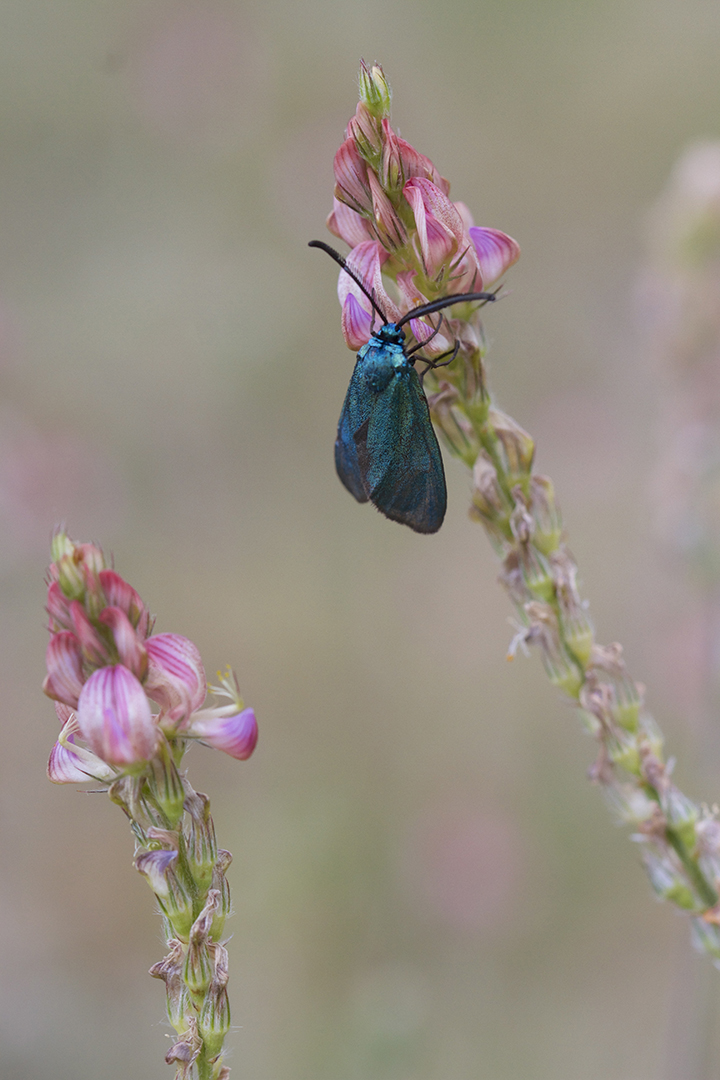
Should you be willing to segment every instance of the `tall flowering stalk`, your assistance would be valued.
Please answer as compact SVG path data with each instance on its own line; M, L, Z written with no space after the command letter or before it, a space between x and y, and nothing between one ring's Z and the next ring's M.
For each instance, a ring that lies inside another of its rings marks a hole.
M61 531L53 537L47 599L50 633L43 690L54 702L61 730L48 762L48 776L54 783L100 783L128 817L135 842L135 866L156 894L169 952L149 973L165 982L168 1017L178 1035L165 1060L176 1065L176 1080L227 1080L229 1070L222 1061L224 1039L230 1025L227 952L222 942L224 922L231 909L226 871L233 857L217 846L208 796L193 790L181 765L190 740L200 740L242 761L250 756L258 739L254 710L244 707L234 675L229 671L210 692L227 703L203 709L207 691L203 663L195 644L179 634L153 632L153 620L139 594L108 565L100 548L93 544L77 544Z
M694 941L720 964L720 821L685 796L672 781L672 767L663 754L663 735L645 707L643 687L628 674L620 644L598 645L586 606L578 587L578 568L567 546L552 480L533 472L534 440L521 426L492 403L483 362L486 348L478 305L464 304L446 310L445 316L410 321L412 336L430 359L460 343L457 358L448 366L428 373L430 414L448 450L472 470L472 518L483 525L502 566L500 578L517 610L518 624L508 655L537 646L548 678L575 706L598 751L589 776L601 787L615 816L631 827L656 894L691 914ZM449 185L430 160L396 135L390 125L390 89L381 68L361 65L360 100L334 162L336 186L327 228L351 247L347 262L392 321L425 301L493 286L520 255L517 243L499 230L475 226L467 206L449 199ZM337 282L346 344L355 351L368 341L374 323L370 302L344 270Z

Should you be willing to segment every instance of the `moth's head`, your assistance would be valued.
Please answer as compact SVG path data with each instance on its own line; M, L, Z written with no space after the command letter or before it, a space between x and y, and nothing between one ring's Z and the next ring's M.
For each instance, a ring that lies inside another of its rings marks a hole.
M384 344L389 344L403 346L405 341L405 334L403 328L398 328L395 323L386 323L373 333L372 338L377 342Z

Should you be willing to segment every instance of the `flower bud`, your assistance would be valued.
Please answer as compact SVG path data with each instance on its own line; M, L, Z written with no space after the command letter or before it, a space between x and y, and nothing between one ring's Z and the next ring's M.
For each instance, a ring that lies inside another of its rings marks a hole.
M518 551L519 563L525 585L530 595L535 599L547 602L554 600L555 588L548 564L542 555L537 551L532 543L525 543L520 545Z
M617 642L608 646L600 646L593 644L590 657L590 663L595 671L602 673L603 681L610 687L612 696L611 709L612 720L617 725L633 733L638 731L642 699L641 687L630 678L622 654L622 648ZM645 733L646 740L658 736L659 731L648 717L650 726ZM662 735L656 749L659 756L662 748Z
M372 199L368 178L368 168L357 147L354 139L350 138L344 141L335 155L333 168L336 182L334 194L337 199L362 215L372 218L373 212Z
M662 732L653 718L646 713L642 717L639 726L639 731L648 753L657 761L662 764L664 744L664 737Z
M670 783L663 793L661 799L661 805L667 819L668 827L674 831L681 841L690 851L694 850L697 841L696 832L696 826L700 813L699 808L678 789Z
M46 651L46 665L48 673L43 683L43 691L48 697L64 703L73 709L77 708L79 698L84 682L80 644L76 636L68 631L60 631L52 636Z
M390 116L391 90L388 82L380 65L374 64L370 69L362 60L359 75L359 99L373 116L380 120Z
M549 559L559 609L563 638L568 648L584 669L588 668L594 642L594 632L592 624L587 614L587 604L581 600L577 586L577 567L564 545L552 552ZM538 538L534 533L533 542Z
M207 937L195 938L191 931L183 969L183 979L192 995L204 995L212 982L213 966L212 958L208 944Z
M628 824L637 829L651 820L658 809L657 802L649 797L642 789L632 782L622 783L615 781L603 786L603 793L607 802L620 824Z
M543 554L548 554L558 548L562 534L562 524L560 512L555 500L554 488L552 482L548 477L533 475L530 481L530 508L535 524L533 538L535 544Z
M48 587L46 610L50 619L50 632L56 632L62 630L72 630L72 621L70 613L70 605L57 581L51 581Z
M368 181L371 192L373 208L373 216L376 231L386 251L390 252L405 245L407 241L407 231L397 212L388 196L383 190L377 177L373 171L368 172Z
M138 680L142 681L147 673L148 662L146 649L127 615L120 607L109 606L102 609L97 620L109 628L112 634L116 650L121 663L133 673Z
M187 838L186 851L191 874L200 891L204 892L211 883L213 870L217 857L217 847L213 820L210 814L210 800L203 794L198 792L186 800L185 806L190 816L190 824Z
M471 424L459 409L454 408L458 400L458 391L449 383L445 381L440 384L438 392L428 397L428 404L433 421L439 429L446 443L454 455L471 467L475 461L480 450L479 442Z
M107 606L120 608L124 612L142 639L148 636L150 618L149 614L142 600L137 592L112 569L104 569L99 572L99 579L107 602Z
M63 530L58 530L53 535L51 541L51 564L57 564L65 556L73 557L75 545Z
M89 618L84 608L80 602L74 600L69 604L69 609L74 631L79 643L84 658L88 664L95 666L102 666L108 664L111 659L108 647Z
M197 1021L194 1016L185 1014L182 1024L175 1029L179 1031L180 1036L167 1053L164 1060L168 1064L176 1064L178 1068L176 1074L177 1080L188 1080L194 1071L193 1066L203 1047L202 1041L197 1030Z
M184 961L184 950L181 942L174 939L169 942L170 948L168 955L149 969L149 973L152 977L160 979L165 982L168 1019L176 1031L185 1031L187 1027L186 1016L194 1011L182 977L182 968Z
M647 872L654 890L660 898L673 902L682 909L692 910L697 908L697 903L693 893L688 884L668 859L650 852L645 852L643 858Z
M229 979L229 962L227 949L221 943L215 943L212 947L214 962L213 980L217 986L226 986Z
M539 644L544 667L551 682L570 697L577 699L583 683L583 677L574 661L569 656L560 638L556 616L550 605L534 601L525 604L525 612L530 623L527 639Z
M217 1056L222 1050L225 1037L230 1027L231 1020L229 1002L226 988L217 986L213 984L204 999L198 1020L198 1030L205 1046L207 1056L211 1059Z
M488 413L488 421L501 444L509 483L511 487L528 476L530 472L534 456L534 442L530 435L526 432L510 417L491 406Z
M142 686L132 673L121 664L96 670L82 688L77 709L78 724L83 737L95 754L111 765L121 768L131 768L143 765L152 758L157 749L159 733Z
M605 743L609 757L615 765L622 768L627 772L636 776L641 776L641 759L637 743L633 736L621 729L617 729L606 735Z
M359 102L355 114L348 123L346 134L348 138L353 139L360 154L372 167L380 163L382 148L382 139L380 123L372 115L363 102Z
M388 120L384 119L382 123L382 157L380 177L383 188L390 193L395 193L401 190L406 179L404 172L400 146L399 141Z
M232 861L232 856L230 852L220 848L212 876L212 889L207 893L213 892L217 894L216 906L214 910L213 919L209 934L212 940L217 942L221 938L226 918L231 914L232 909L229 885L225 873Z
M147 675L144 683L145 693L161 706L161 723L167 717L164 724L170 737L177 733L177 729L204 701L206 694L205 670L198 650L190 640L180 635L162 632L145 640L148 662Z
M154 800L166 818L171 828L175 828L183 817L185 794L183 783L169 747L165 738L160 737L157 750L150 762L150 772L147 778L147 782Z
M147 880L172 928L175 936L186 943L193 923L193 903L191 894L177 872L178 852L166 850L141 851L135 858L135 867Z

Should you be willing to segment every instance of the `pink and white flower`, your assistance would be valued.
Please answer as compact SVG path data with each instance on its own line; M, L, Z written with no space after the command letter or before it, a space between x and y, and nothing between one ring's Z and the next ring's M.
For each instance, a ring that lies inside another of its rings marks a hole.
M506 234L498 230L482 227L471 226L467 231L474 248L480 268L483 287L488 287L500 278L520 257L520 248L516 241Z
M338 281L338 295L342 308L342 320L343 334L348 345L354 352L367 343L378 317L369 300L356 283L345 271L341 271ZM400 318L400 312L388 295L383 285L381 266L390 257L378 241L367 241L356 246L347 258L347 265L363 283L390 322Z
M48 778L55 783L74 783L92 781L109 782L116 778L117 774L116 770L107 764L86 748L77 743L79 728L75 714L66 706L56 703L56 711L63 724L60 735L51 752L47 768Z
M211 710L194 715L187 733L238 760L245 760L250 757L257 743L258 737L258 728L254 710L248 707L240 712L226 716L210 715Z
M157 724L142 686L136 677L122 664L98 669L92 674L82 689L77 708L77 722L80 733L92 751L107 764L120 768L142 765L154 756L160 735Z
M146 639L145 646L147 651L148 665L144 686L146 694L161 707L161 724L170 736L203 702L207 692L205 670L197 647L188 639L178 634L162 633Z

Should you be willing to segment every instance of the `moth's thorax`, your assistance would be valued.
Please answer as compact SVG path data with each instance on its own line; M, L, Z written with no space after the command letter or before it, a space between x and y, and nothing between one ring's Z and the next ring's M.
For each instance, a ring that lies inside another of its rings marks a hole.
M358 357L361 376L368 389L375 393L379 393L386 388L393 378L409 366L404 350L404 335L402 330L397 330L393 324L387 324L371 336L370 340L359 350Z

